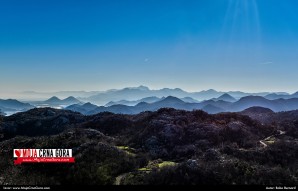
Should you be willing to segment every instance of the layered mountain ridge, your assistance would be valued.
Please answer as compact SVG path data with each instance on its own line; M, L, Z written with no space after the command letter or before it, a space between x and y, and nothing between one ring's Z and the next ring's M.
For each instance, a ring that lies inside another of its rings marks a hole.
M80 99L70 96L64 99L54 96L44 101L33 101L26 103L21 102L17 100L0 100L0 109L4 115L4 113L9 115L37 107L51 107L61 109L65 108L74 111L80 112L86 115L91 115L103 112L110 112L122 114L137 114L146 111L155 111L161 108L172 108L186 110L188 111L200 109L211 114L223 112L236 112L244 110L251 107L264 107L272 110L276 112L294 110L298 109L298 98L295 98L296 94L275 94L291 97L288 99L281 98L272 100L265 98L268 96L253 95L245 96L238 99L227 93L224 93L216 98L203 101L199 101L191 97L182 97L187 95L182 89L173 89L165 88L161 90L170 94L175 94L178 92L184 92L180 98L172 95L165 97L152 96L133 101L121 99L120 101L111 101L103 106L99 106L93 102L85 102ZM160 92L160 90L151 90L144 86L134 88L127 88L120 90L111 90L104 93L114 95L111 99L126 95L127 96L137 92L149 92L156 91ZM210 94L218 92L214 90L210 90L206 91L200 92L201 95ZM238 92L231 92L235 94L241 94ZM192 93L194 96L196 93Z
M77 105L73 105L66 108L67 109L75 111L83 111L82 113L87 115L91 115L102 112L110 112L122 114L135 114L146 111L155 111L161 108L169 108L180 109L189 111L201 109L202 110L212 114L216 113L225 112L238 112L246 109L252 107L262 107L270 109L276 112L289 111L298 109L298 98L286 99L269 100L263 97L259 96L250 96L244 97L239 100L232 102L224 101L219 98L205 101L197 103L193 103L185 102L182 100L173 96L169 96L160 100L156 102L150 103L142 102L134 106L130 106L119 104L106 107L102 106L98 107L93 106L91 110L87 110L83 106Z

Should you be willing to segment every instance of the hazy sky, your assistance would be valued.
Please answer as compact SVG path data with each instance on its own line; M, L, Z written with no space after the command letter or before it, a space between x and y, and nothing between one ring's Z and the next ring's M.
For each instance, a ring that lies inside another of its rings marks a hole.
M145 85L155 89L165 87L177 87L192 91L213 88L219 90L239 90L251 92L262 91L286 91L293 92L298 90L298 0L93 0L25 0L0 0L0 93L29 90L41 91L76 90L101 90L131 86Z

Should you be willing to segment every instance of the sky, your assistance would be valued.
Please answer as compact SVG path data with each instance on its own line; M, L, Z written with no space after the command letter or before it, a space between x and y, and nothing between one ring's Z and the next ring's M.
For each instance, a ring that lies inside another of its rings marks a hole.
M167 88L181 88L188 91L199 91L213 88L220 91L233 90L239 90L248 92L279 91L298 92L298 1L294 0L114 0L10 0L0 0L0 97L11 92L32 91L48 92L53 91L85 90L85 91L110 89L146 85L153 89Z

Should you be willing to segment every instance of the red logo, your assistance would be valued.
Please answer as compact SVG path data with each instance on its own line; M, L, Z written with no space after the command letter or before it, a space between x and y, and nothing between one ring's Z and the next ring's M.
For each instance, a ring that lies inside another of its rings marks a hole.
M17 158L14 162L15 165L19 165L23 163L74 163L76 158L72 157L72 149L14 149L14 158Z
M22 156L21 155L21 151L19 150L15 150L15 155L18 157Z

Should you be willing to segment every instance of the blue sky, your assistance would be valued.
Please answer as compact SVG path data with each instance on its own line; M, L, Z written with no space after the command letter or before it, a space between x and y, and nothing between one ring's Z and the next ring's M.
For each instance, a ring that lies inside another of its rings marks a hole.
M213 88L219 90L239 90L251 92L264 91L284 91L293 92L298 91L297 83L298 79L298 2L294 0L115 0L73 0L69 1L47 0L0 0L0 93L30 90L39 91L82 90L101 90L131 86L146 85L155 89L165 87L177 87L192 91L196 91Z

